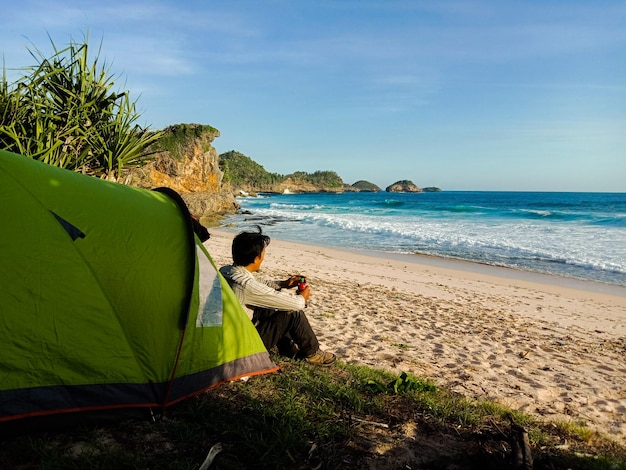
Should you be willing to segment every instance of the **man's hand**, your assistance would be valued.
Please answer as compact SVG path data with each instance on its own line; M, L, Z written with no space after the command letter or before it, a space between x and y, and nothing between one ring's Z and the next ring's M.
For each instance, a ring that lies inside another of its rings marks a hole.
M301 277L304 277L300 275L292 275L291 277L286 280L280 282L280 287L283 288L292 288L298 285L299 282Z
M310 289L308 285L307 285L304 290L297 290L296 294L303 296L306 302L308 303L310 296Z

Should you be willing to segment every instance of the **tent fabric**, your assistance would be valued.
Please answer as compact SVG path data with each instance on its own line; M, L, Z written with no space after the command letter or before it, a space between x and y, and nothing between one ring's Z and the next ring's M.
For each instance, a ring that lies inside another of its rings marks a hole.
M31 417L81 411L146 407L163 408L228 380L277 370L249 319L198 237L194 235L191 216L179 195L171 189L146 190L110 182L55 167L15 154L0 150L0 253L3 259L0 274L0 423Z

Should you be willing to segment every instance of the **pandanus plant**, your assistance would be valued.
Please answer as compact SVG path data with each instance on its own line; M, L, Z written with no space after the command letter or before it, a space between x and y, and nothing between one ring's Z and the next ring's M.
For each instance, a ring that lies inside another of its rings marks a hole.
M115 77L110 74L106 64L99 65L100 46L96 58L89 62L87 41L80 43L70 43L66 48L58 50L52 41L53 55L47 59L37 48L28 50L38 64L20 69L26 73L13 84L8 84L5 69L0 84L0 147L60 167L110 179L117 179L123 169L141 164L146 157L148 147L160 137L160 132L151 132L138 126L136 122L140 116L127 91L120 92L114 91Z

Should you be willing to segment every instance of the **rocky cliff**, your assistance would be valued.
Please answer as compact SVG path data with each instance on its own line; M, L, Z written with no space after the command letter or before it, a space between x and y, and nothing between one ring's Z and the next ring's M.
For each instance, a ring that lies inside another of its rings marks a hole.
M164 186L172 188L180 194L187 204L191 213L198 217L212 217L218 214L233 213L240 208L229 185L222 184L223 174L219 167L219 154L211 145L214 139L219 136L219 131L211 127L197 124L181 124L168 127L159 141L151 150L153 158L144 166L131 170L125 178L125 184L146 188L152 188Z

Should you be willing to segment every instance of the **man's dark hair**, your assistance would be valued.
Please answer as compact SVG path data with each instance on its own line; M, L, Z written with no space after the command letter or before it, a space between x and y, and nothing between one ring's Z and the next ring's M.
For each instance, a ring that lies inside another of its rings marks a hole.
M233 264L241 266L246 266L254 262L255 258L261 255L263 250L270 242L270 237L262 234L261 227L257 226L258 232L241 232L233 239L232 248L232 252Z

